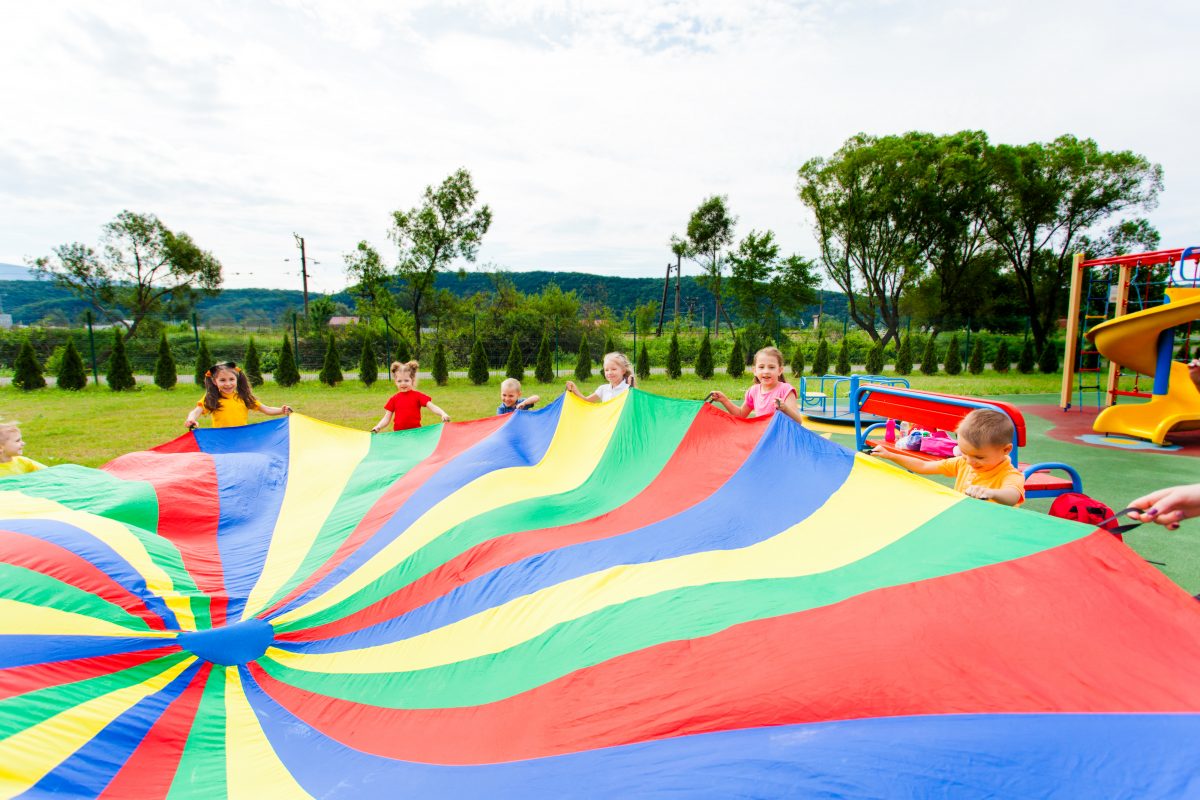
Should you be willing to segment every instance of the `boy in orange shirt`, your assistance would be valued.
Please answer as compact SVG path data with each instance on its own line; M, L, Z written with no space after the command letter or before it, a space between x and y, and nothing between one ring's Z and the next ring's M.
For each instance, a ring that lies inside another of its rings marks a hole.
M872 454L897 463L913 472L929 475L940 474L955 478L954 489L969 496L1009 506L1020 506L1025 500L1024 475L1011 463L1010 456L1015 429L1010 418L1001 412L991 409L976 409L964 417L957 430L958 448L963 455L937 461L929 461L877 447L872 450Z

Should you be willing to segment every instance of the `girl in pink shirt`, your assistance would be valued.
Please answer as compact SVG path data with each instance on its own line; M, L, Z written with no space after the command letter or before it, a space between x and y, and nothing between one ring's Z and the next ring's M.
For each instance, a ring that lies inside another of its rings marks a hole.
M746 390L742 406L733 403L722 391L711 391L709 398L718 402L732 415L745 418L752 412L758 417L769 416L779 409L797 422L801 422L801 414L798 408L796 389L782 380L784 369L784 357L776 347L764 347L755 354L754 363L755 383Z

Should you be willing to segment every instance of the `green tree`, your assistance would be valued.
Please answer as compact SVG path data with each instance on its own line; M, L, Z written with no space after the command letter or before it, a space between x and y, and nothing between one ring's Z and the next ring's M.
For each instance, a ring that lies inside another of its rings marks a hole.
M983 341L982 336L977 336L970 355L968 370L971 374L977 375L982 373L984 366Z
M939 369L939 365L936 344L936 336L931 334L927 338L920 367L920 371L925 375L936 375Z
M804 343L801 341L796 344L793 354L792 361L792 373L797 378L803 377L805 369L805 356Z
M740 338L735 335L727 366L727 376L734 378L741 377L745 371L745 355Z
M366 386L372 386L378 379L378 359L374 349L373 338L368 334L364 334L362 343L359 366L359 380Z
M612 352L619 352L621 349L610 333L606 337L602 356Z
M198 297L216 294L222 283L221 264L212 254L203 250L184 232L174 233L153 214L139 214L125 210L104 226L101 238L101 253L82 243L65 244L55 248L53 256L39 258L31 263L33 269L87 302L102 318L121 324L128 318L128 335L133 336L146 316L184 314L193 307Z
M114 345L110 357L108 371L106 375L106 379L109 386L113 391L125 391L135 389L136 383L125 349L125 338L119 329L114 328Z
M709 334L706 330L700 346L694 370L697 377L704 379L710 379L714 374L714 368L712 348Z
M1033 342L1031 338L1026 337L1021 353L1018 360L1017 369L1022 374L1030 374L1034 371L1036 364L1034 356Z
M154 382L161 389L173 389L177 383L178 378L176 365L164 330L161 335L155 367Z
M524 381L524 359L520 347L517 335L514 333L506 365L506 377L520 381Z
M308 325L312 331L319 331L327 327L330 319L337 313L337 305L329 295L322 295L314 298L308 303Z
M328 340L324 357L322 368L318 376L320 382L329 386L334 386L345 379L340 367L340 359L334 334L331 330L328 335Z
M26 391L43 388L46 384L41 365L29 340L23 340L14 363L14 371L13 384L19 388Z
M674 379L680 378L682 374L682 366L677 332L673 332L669 344L666 367L666 372L669 378Z
M897 374L902 376L906 376L911 374L913 367L913 358L911 334L905 334L898 350L894 369Z
M1048 340L1041 350L1038 361L1038 367L1041 372L1045 374L1057 373L1059 370L1059 363L1057 349L1053 341Z
M592 363L586 333L581 338L577 361L574 370L575 379L582 382L588 380L592 374Z
M850 362L849 347L849 342L844 336L839 347L836 368L836 374L840 375L849 376L852 372L852 367Z
M68 337L65 351L59 367L57 378L57 385L60 389L77 391L86 387L88 380L84 364L80 354L75 345L72 337Z
M540 383L549 383L555 379L552 357L552 350L548 332L544 331L542 336L537 355L535 370L535 379Z
M406 337L399 334L397 341L395 356L395 360L401 363L406 363L412 360L412 353Z
M468 170L460 168L436 187L426 187L420 204L406 211L395 210L389 236L398 248L398 259L394 268L388 269L369 244L361 241L356 252L346 257L347 273L357 286L355 294L361 308L385 320L397 320L395 313L402 301L409 313L416 347L420 348L422 318L426 311L426 302L435 285L437 272L447 268L457 259L474 262L483 237L491 226L492 214L488 205L477 206L478 193ZM403 296L399 298L393 295L398 280L403 288Z
M829 373L830 359L828 342L822 333L819 337L817 348L812 368L812 374L816 376L822 376Z
M260 358L252 336L248 340L247 348L244 355L243 370L246 375L248 381L252 387L258 387L263 385L264 381L262 373Z
M961 373L962 369L962 359L960 345L957 333L951 336L944 362L944 369L946 373L953 376Z
M443 341L438 339L434 357L434 363L432 373L435 383L439 386L447 386L449 379L449 373L447 359Z
M1115 214L1154 207L1162 187L1162 167L1131 151L1103 152L1093 140L1064 135L1049 143L994 146L987 151L990 191L987 199L986 224L989 236L1007 259L1025 303L1035 349L1045 345L1059 315L1073 254L1078 252L1087 234Z
M279 355L277 365L273 373L274 381L282 387L290 387L299 383L301 379L293 353L291 342L289 338L285 333Z
M798 255L781 258L773 232L768 230L762 233L751 231L728 256L731 270L728 285L734 309L742 321L754 325L773 339L780 333L780 314L791 316L817 301L816 287L820 283L814 263Z
M884 350L882 342L876 342L870 349L868 353L866 365L866 373L869 375L881 375L884 368Z
M649 378L651 371L650 359L645 341L642 345L637 358L636 372L638 379L643 381Z
M197 355L193 376L197 387L204 388L205 374L214 363L209 351L206 338L202 336L199 340Z
M1009 345L1007 339L1001 339L997 351L993 364L993 368L1000 373L1007 373L1011 367L1011 355Z
M727 259L727 251L733 240L733 231L737 220L728 212L726 196L713 196L705 199L692 214L687 225L686 255L700 266L704 273L703 282L715 299L714 331L719 338L722 302L722 278ZM732 334L732 324L728 323Z
M477 337L472 348L468 370L468 376L474 385L481 385L487 383L490 377L487 355L482 339Z

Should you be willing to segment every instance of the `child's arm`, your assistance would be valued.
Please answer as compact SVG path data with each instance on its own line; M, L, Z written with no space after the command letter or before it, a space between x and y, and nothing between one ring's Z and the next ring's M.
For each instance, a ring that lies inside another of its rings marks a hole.
M743 418L748 417L750 412L749 408L745 406L740 406L734 403L722 391L715 390L709 393L709 398L717 401L725 408L727 412L736 417Z
M964 494L978 499L991 500L1003 505L1014 506L1023 499L1023 492L1012 486L1007 486L999 488L991 488L973 485L969 485L964 488Z
M384 415L376 425L371 428L371 433L378 433L388 425L392 420L393 416L393 413L390 409L385 411Z
M204 410L202 406L196 404L187 417L185 423L185 427L189 430L191 430L198 427L198 421Z
M803 424L802 414L797 406L797 395L793 392L782 400L776 399L776 409L783 413L798 423Z
M526 409L530 408L537 403L541 398L537 395L533 395L525 399L516 407L519 409Z
M872 455L894 462L913 472L929 475L942 473L938 462L925 460L892 451L877 445L871 452Z
M594 393L588 396L584 396L578 389L576 385L573 381L568 380L565 385L566 390L581 399L590 403L594 403L598 401L597 393Z
M293 409L286 404L276 407L265 405L260 402L257 409L268 416L276 416L293 413Z
M449 415L431 401L427 402L425 407L434 413L440 415L442 422L446 423L452 421Z

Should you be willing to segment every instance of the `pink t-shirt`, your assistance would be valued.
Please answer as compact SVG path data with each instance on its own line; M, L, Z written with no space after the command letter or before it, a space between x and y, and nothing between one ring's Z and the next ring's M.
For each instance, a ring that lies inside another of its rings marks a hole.
M775 402L777 399L781 401L785 400L789 394L796 394L796 388L780 380L770 392L765 392L760 384L754 384L746 391L743 405L751 410L759 417L766 417L776 412Z

